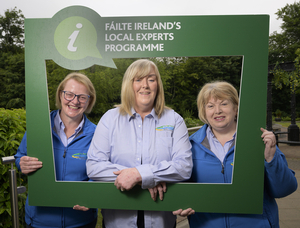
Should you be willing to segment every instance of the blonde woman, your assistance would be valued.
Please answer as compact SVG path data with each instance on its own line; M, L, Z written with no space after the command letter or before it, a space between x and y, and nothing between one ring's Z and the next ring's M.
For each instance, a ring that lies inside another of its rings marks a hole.
M161 199L166 188L165 182L179 182L190 178L192 167L191 147L188 137L188 133L184 120L174 111L165 107L163 86L159 72L155 64L151 60L142 59L136 61L130 65L124 75L121 94L121 104L109 111L103 116L98 124L88 153L87 166L87 171L89 178L98 181L110 181L115 183L116 188L122 191L128 191L136 185L140 183L142 189L149 189L153 200L158 193ZM114 210L102 209L105 228L149 227L158 228L172 228L176 226L176 217L171 212L157 211Z
M96 96L95 90L93 85L87 76L79 73L72 73L67 75L57 88L56 97L56 105L58 109L54 111L50 114L56 174L56 181L86 181L89 179L86 173L86 164L87 152L93 136L96 126L88 120L84 113L89 113L95 104ZM28 195L25 207L25 220L27 228L54 227L77 227L94 228L97 221L97 209L90 209L77 205L73 208L47 207L29 206L28 201ZM21 173L28 174L37 171L42 167L42 162L36 158L27 156L27 151L26 132L15 156L17 168L23 172Z
M237 122L238 106L238 94L235 88L230 84L226 82L214 82L204 85L199 94L197 100L199 118L206 124L190 137L193 155L193 169L191 181L199 183L231 183L232 174L234 163L234 153ZM261 128L262 133L261 137L265 145L264 158L265 156L265 179L263 209L263 214L236 214L214 213L206 213L194 212L191 208L183 211L179 210L173 213L184 216L189 215L189 223L191 228L210 228L212 227L225 228L229 227L234 228L269 228L274 227L279 228L278 210L275 198L287 196L296 190L297 186L297 181L292 170L289 170L285 157L276 145L276 140L273 133Z

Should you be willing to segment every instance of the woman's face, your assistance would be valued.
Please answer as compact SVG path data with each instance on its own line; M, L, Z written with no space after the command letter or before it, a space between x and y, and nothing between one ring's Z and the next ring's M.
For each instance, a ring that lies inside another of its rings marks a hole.
M236 126L236 122L237 110L234 105L230 100L223 100L212 98L210 98L205 106L205 108L206 118L213 130L224 133L227 133L233 130L235 130Z
M135 111L139 113L140 112L151 112L151 111L153 107L157 92L157 77L153 68L151 68L151 70L148 75L141 79L135 78L133 82L133 88L135 96Z
M66 100L64 94L64 92L61 92L60 96L62 109L61 107L61 118L63 121L65 120L69 121L70 119L76 121L80 121L82 118L83 114L87 108L89 104L89 100L85 103L83 103L79 102L78 97L79 96L77 96L71 101ZM71 92L77 95L82 94L87 95L89 95L88 89L82 84L73 79L71 79L67 81L63 90L66 91Z

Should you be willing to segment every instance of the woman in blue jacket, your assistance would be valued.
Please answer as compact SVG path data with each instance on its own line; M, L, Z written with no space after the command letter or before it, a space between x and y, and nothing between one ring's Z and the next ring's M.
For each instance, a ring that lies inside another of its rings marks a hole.
M234 157L234 149L236 133L238 106L238 94L235 88L230 84L226 82L215 82L204 85L199 94L197 100L200 120L206 124L189 138L192 144L193 162L193 168L191 181L199 183L231 183ZM275 198L287 196L297 189L297 181L292 170L289 169L284 155L276 145L276 140L273 133L262 128L262 138L265 144L265 149L264 153L265 161L265 177L263 207L263 214L242 214L208 213L195 213L193 209L179 210L173 213L184 216L189 215L190 228L228 228L254 228L260 228L279 227L278 209Z
M95 90L93 85L87 76L79 73L72 73L67 75L57 88L56 97L56 105L59 110L51 112L51 124L56 176L56 181L88 181L89 179L86 173L86 160L87 154L96 126L88 120L84 113L89 113L95 104L96 96ZM77 227L94 228L97 221L97 209L90 209L77 205L73 208L53 207L28 206L28 196L26 201L25 210L25 220L27 228L58 227L65 227L69 228ZM27 156L27 153L26 132L15 156L18 169L24 174L29 174L36 171L42 167L42 162L36 158Z

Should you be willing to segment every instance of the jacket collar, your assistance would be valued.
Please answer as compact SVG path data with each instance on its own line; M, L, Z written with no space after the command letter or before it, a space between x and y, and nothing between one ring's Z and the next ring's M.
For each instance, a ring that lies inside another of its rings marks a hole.
M202 143L206 136L206 130L208 126L206 123L205 125L204 125L196 132L189 137L190 141L192 141L199 144Z
M88 127L92 124L86 116L87 115L83 114L84 122L84 124L81 130L81 133L85 133L83 132L89 133L90 130L94 131L94 128L90 128ZM55 126L54 123L54 119L56 115L59 110L55 110L51 112L50 115L51 124L51 128L56 132Z

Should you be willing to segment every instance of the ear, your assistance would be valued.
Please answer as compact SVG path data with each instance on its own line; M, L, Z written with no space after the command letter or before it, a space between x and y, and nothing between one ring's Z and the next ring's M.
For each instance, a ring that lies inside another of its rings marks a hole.
M236 111L235 120L236 121L237 121L238 109L237 107L235 113Z

